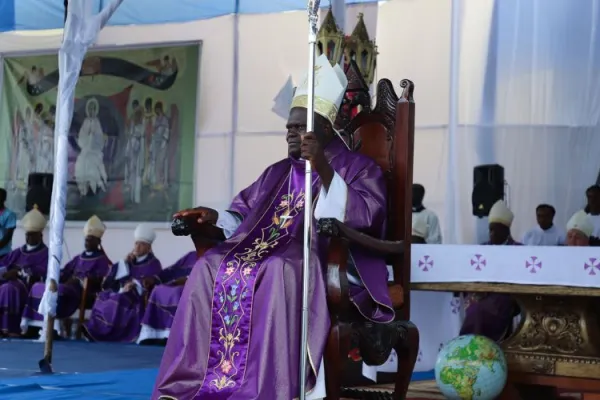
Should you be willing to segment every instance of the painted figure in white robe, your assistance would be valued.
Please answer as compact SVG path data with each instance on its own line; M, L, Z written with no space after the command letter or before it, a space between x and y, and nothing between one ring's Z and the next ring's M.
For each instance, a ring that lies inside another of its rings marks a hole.
M152 98L149 97L144 100L144 131L145 147L144 151L145 157L145 166L143 180L144 185L150 185L150 148L152 141L153 132L155 116L153 109L153 105L154 103Z
M16 154L15 154L17 162L14 179L15 182L18 187L26 187L29 173L33 171L33 166L32 141L30 136L30 132L27 127L21 113L17 111L16 120Z
M553 221L556 212L554 206L547 204L539 204L536 209L536 214L537 226L526 232L523 238L522 243L529 246L551 246L564 245L565 241L565 234L564 230L556 226Z
M137 203L141 203L142 184L145 161L145 143L144 126L143 111L136 99L132 102L133 112L127 127L128 131L128 140L126 148L126 153L127 160L125 176L130 192L130 201Z
M75 165L75 175L77 184L81 195L85 196L90 189L95 194L99 188L106 192L107 179L107 175L103 159L104 155L103 151L106 143L105 138L100 121L98 117L99 103L95 98L90 98L86 104L86 117L80 129L77 141L81 151L77 158Z
M27 80L28 85L35 85L44 77L44 73L42 68L38 69L35 65L33 66L32 66L30 71L26 71L25 73L18 82L19 86L23 81Z
M163 110L163 103L157 102L154 108L156 116L154 120L153 131L150 148L148 179L150 184L153 189L158 190L162 189L167 185L167 180L168 142L170 134L169 121Z
M175 58L171 60L169 56L167 55L165 56L164 56L162 64L160 70L161 73L166 75L170 75L177 71L177 66Z
M40 135L38 143L37 142L38 148L36 159L36 172L43 173L53 173L54 165L54 127L52 121L45 121L47 122L40 125Z

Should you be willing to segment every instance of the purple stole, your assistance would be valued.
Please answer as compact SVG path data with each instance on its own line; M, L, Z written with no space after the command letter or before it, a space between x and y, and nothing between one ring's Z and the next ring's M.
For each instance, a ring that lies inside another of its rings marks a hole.
M212 307L212 322L209 358L205 377L196 399L200 399L205 394L219 392L219 398L225 398L237 390L244 378L250 339L250 329L255 281L263 261L287 246L297 228L303 226L305 197L304 162L292 162L291 171L273 198L271 204L253 229L252 233L243 238L222 260L214 283ZM318 186L313 175L313 197L317 192Z

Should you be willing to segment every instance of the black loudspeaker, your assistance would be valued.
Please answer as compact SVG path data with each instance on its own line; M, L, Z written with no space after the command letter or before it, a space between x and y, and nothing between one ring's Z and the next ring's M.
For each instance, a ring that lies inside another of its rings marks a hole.
M49 216L52 193L53 179L53 174L45 173L33 173L28 176L28 188L26 196L26 212L30 211L36 206L41 213Z
M505 185L504 172L504 168L500 165L494 163L489 165L481 165L474 168L473 178L474 186L473 185L472 199L473 215L481 218L488 216L491 208L498 200L504 199L504 189Z

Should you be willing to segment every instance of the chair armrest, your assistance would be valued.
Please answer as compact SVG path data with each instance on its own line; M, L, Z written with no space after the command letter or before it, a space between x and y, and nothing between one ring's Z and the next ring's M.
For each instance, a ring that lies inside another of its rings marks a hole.
M200 256L206 251L217 244L222 242L226 239L222 229L210 224L199 224L194 218L175 218L172 222L171 228L172 232L175 236L190 236L196 249L197 254Z
M333 218L318 219L317 226L317 232L327 237L340 239L348 241L351 246L359 246L368 251L384 257L391 256L395 256L403 254L403 241L390 241L378 239L360 232Z

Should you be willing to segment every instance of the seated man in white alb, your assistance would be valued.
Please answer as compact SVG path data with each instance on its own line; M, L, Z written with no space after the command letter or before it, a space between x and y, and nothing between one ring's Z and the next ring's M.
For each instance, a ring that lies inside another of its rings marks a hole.
M554 224L553 221L555 214L555 209L552 205L546 204L539 204L536 209L536 219L538 225L527 232L524 236L522 242L524 245L533 246L552 246L563 245L565 242L565 232Z
M425 193L425 189L423 185L419 184L413 184L412 191L412 217L413 221L418 215L424 217L428 226L428 237L426 239L427 244L442 244L442 235L438 216L431 210L426 208L423 204Z
M413 214L412 225L412 237L411 242L414 244L427 244L427 239L429 232L429 227L427 221L427 215L422 213Z

